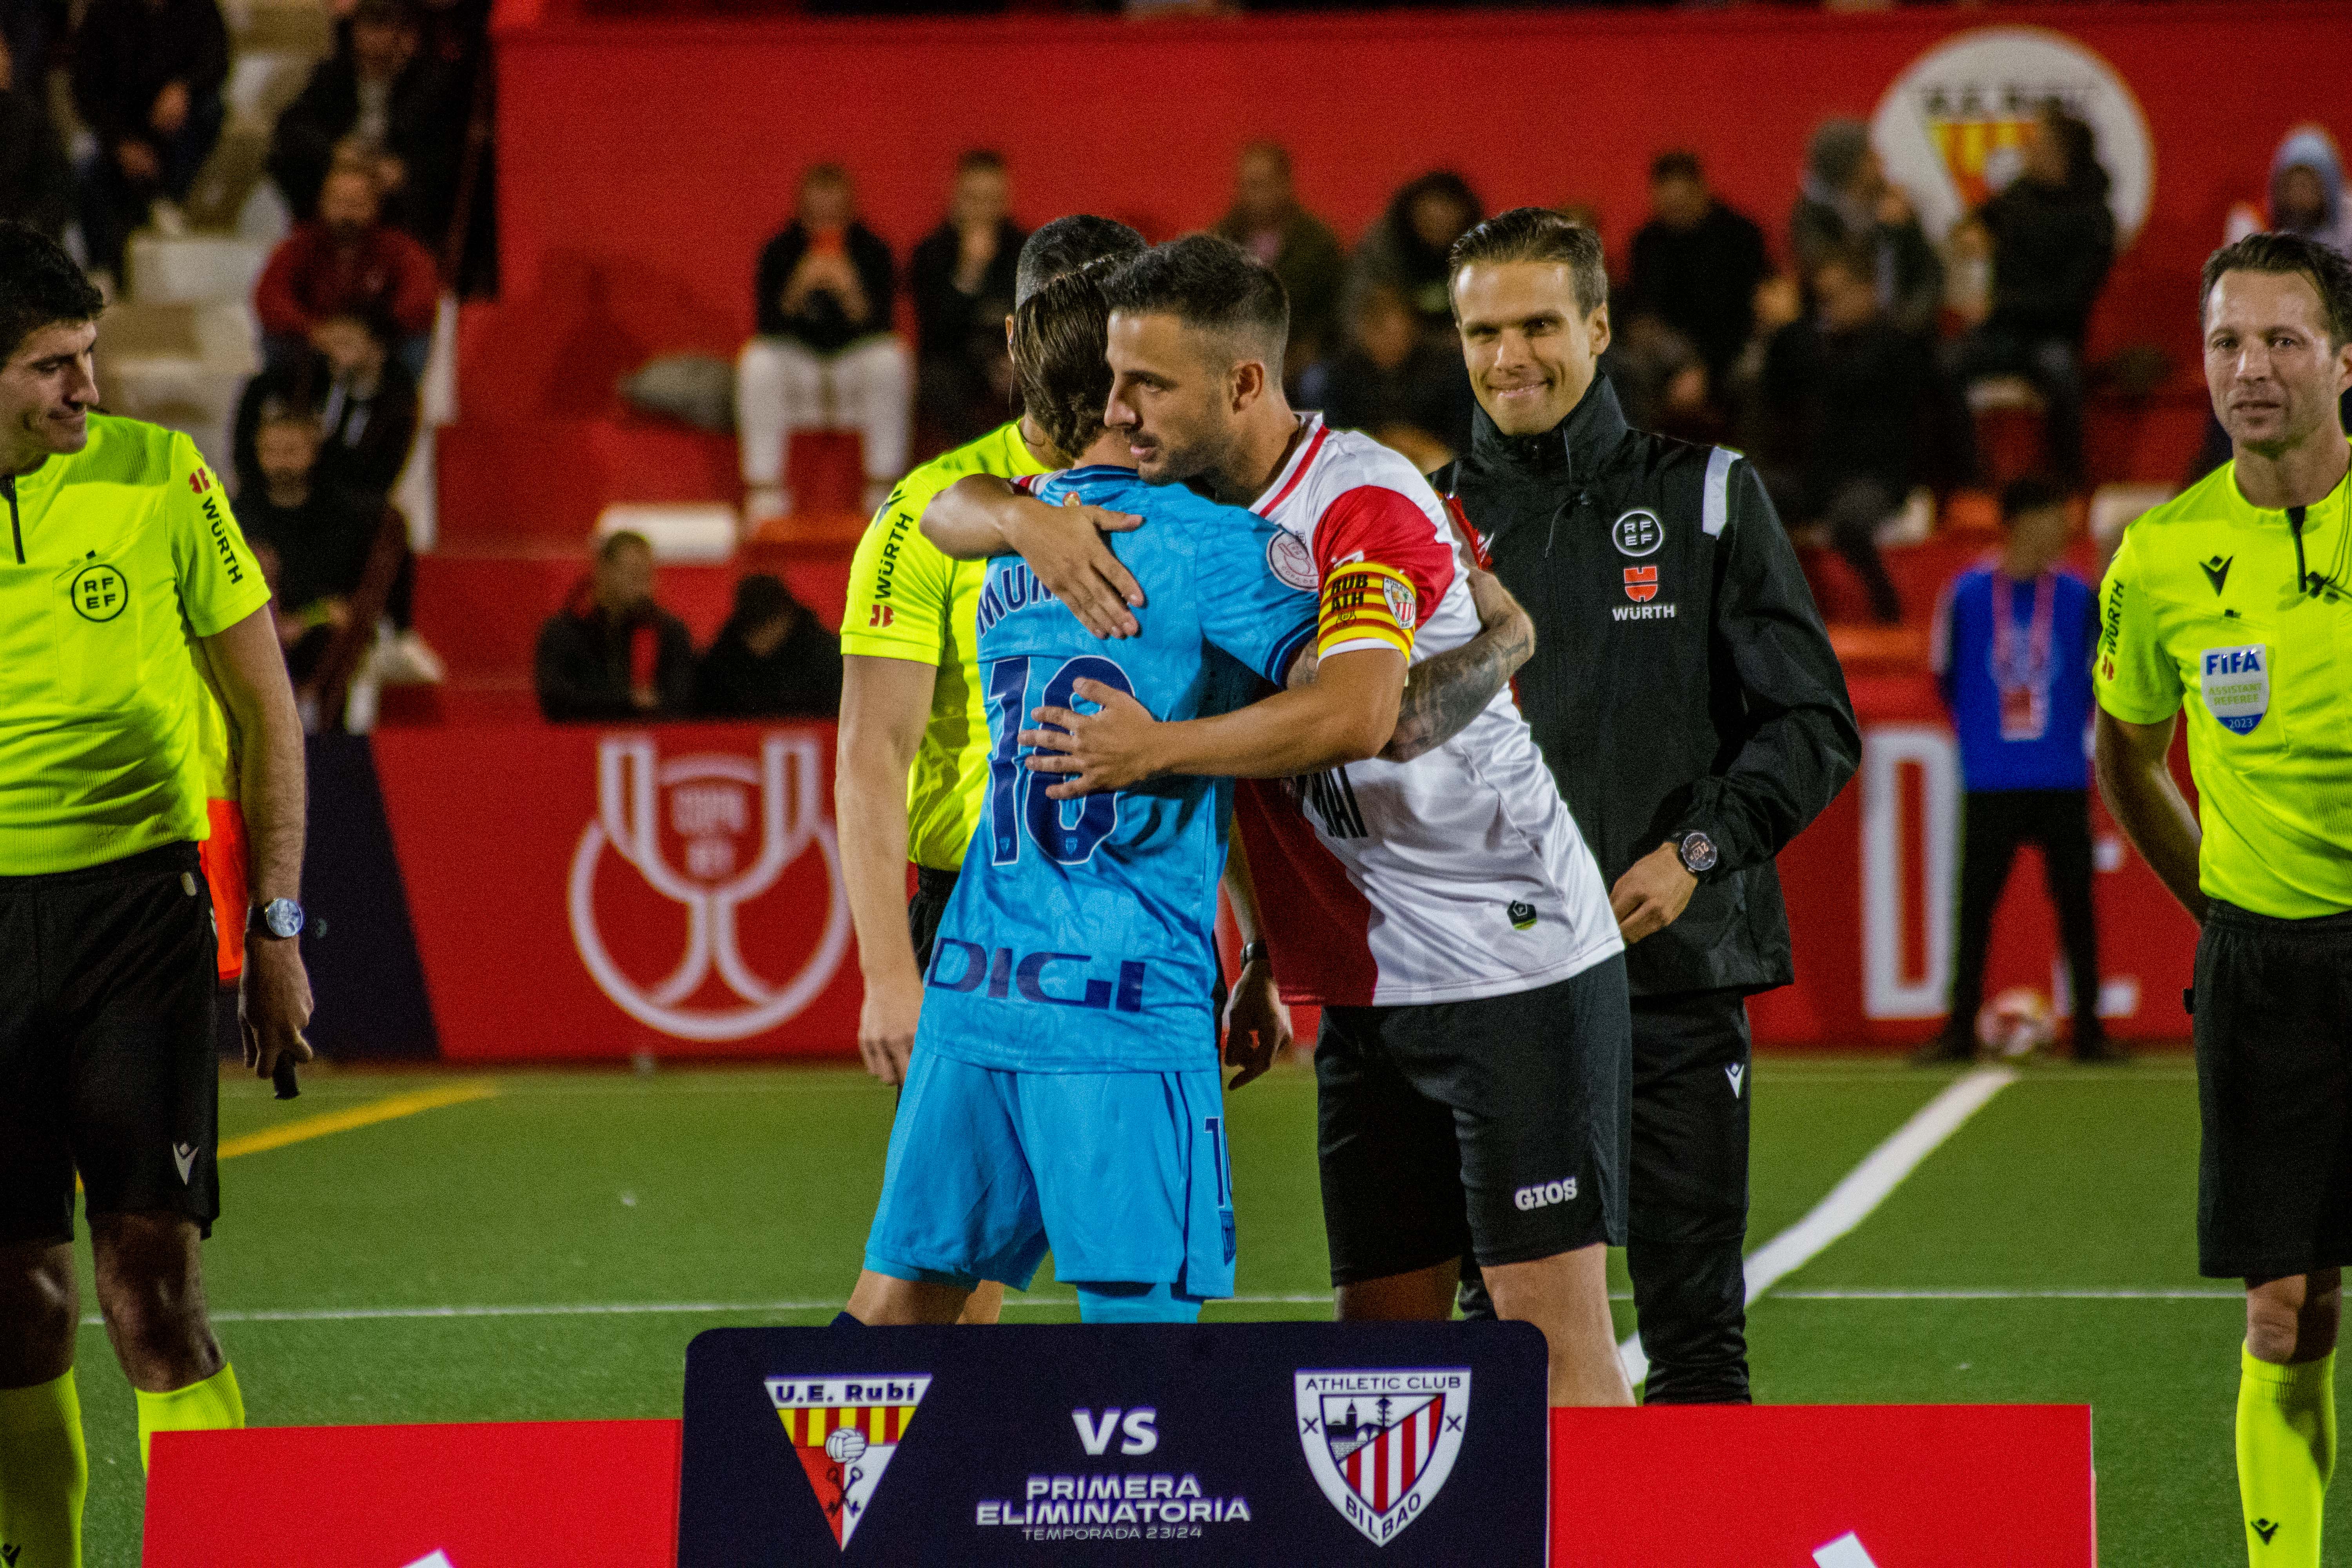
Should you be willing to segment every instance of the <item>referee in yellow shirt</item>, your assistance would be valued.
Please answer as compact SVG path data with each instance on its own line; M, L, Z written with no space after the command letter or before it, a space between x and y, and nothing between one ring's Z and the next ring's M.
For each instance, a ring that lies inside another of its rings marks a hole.
M923 537L918 524L929 500L958 479L978 472L1011 478L1047 471L1048 443L1017 419L914 470L898 483L866 531L852 566L841 637L845 669L837 742L836 819L864 983L858 1044L868 1070L887 1084L903 1082L933 939L979 818L987 776L990 732L976 654L976 606L986 563L951 561ZM1137 231L1108 218L1074 215L1042 226L1024 244L1016 265L1016 301L1089 262L1140 255L1148 247ZM988 1282L975 1291L963 1321L993 1322L1001 1306L1003 1287ZM916 867L917 892L907 900L908 862Z
M304 803L301 730L268 609L268 593L215 479L185 435L97 414L92 348L101 298L59 247L13 222L0 229L0 1561L12 1568L66 1568L78 1563L88 1465L72 1367L80 1309L71 1242L77 1175L86 1194L100 1311L137 1402L142 1463L153 1431L241 1426L242 1399L205 1311L199 1244L216 1215L215 918L197 851L208 830L199 719L215 693L236 740L254 900L242 1009L248 1062L266 1079L284 1061L306 1060L310 990L295 942Z
M2248 1299L2235 1441L2249 1562L2257 1568L2317 1568L2325 1494L2336 1453L2333 1374L2344 1266L2352 1262L2352 495L2339 397L2352 384L2352 262L2309 238L2260 233L2215 252L2202 272L2204 363L2214 411L2232 440L2233 461L2128 528L2104 586L2095 671L2097 773L2109 808L2155 871L2201 925L2192 996L2202 1127L2198 1226L2201 1273L2244 1279ZM2185 708L2199 807L2190 812L2165 765L2178 712Z

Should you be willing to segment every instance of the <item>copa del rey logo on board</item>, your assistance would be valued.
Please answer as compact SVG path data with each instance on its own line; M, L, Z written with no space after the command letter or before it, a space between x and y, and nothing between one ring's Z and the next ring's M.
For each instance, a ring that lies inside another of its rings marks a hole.
M608 734L597 746L597 813L583 832L567 879L570 925L583 964L598 989L637 1023L676 1038L701 1042L739 1040L764 1033L795 1016L830 984L850 947L851 926L835 834L824 806L823 747L810 733L786 732L761 736L758 754L705 753L663 759L651 733ZM805 909L814 899L778 900L746 914L804 855L828 889L821 926L809 951L760 963L759 943L774 933L779 900Z
M764 1385L839 1546L845 1550L864 1516L932 1379L926 1373L808 1377L781 1376L766 1378Z
M1298 1371L1294 1377L1299 1436L1311 1471L1331 1504L1375 1545L1385 1545L1413 1521L1444 1487L1458 1457L1469 1412L1471 1373L1467 1368Z

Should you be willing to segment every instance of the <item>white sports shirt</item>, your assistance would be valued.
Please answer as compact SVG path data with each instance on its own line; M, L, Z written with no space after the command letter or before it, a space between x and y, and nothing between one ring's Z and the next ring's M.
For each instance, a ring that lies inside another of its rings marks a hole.
M1281 991L1286 1002L1341 1005L1436 1003L1518 993L1565 979L1623 950L1601 874L1507 688L1452 741L1405 764L1372 760L1287 781L1244 781L1236 805ZM1416 661L1471 641L1481 630L1442 503L1408 459L1357 432L1330 430L1310 415L1289 461L1252 510L1285 529L1269 549L1276 573L1298 586L1320 585L1318 653L1325 659L1358 648L1392 647Z

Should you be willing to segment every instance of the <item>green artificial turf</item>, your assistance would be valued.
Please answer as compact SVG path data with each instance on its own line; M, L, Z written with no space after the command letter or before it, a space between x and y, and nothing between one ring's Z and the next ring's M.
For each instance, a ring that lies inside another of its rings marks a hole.
M686 1342L702 1329L731 1323L825 1322L856 1276L894 1100L848 1069L751 1069L498 1076L488 1097L228 1160L224 1215L205 1255L210 1299L256 1425L676 1415ZM2230 1431L2242 1308L2212 1282L2195 1275L2195 1085L2182 1058L2085 1072L2037 1067L1968 1123L1856 1230L1757 1304L1750 1339L1759 1397L1771 1402L2084 1401L2094 1405L2103 1562L2216 1564L2239 1549ZM1751 1247L1797 1220L1884 1139L1952 1079L1868 1060L1765 1060L1750 1079L1755 1104ZM1294 1065L1229 1099L1244 1300L1211 1309L1212 1319L1324 1316L1327 1280L1314 1154L1312 1075ZM141 1502L131 1400L100 1329L86 1328L80 1359L93 1468L87 1558L93 1565L137 1561ZM242 1079L224 1085L224 1137L449 1082L450 1075L317 1074L302 1100L281 1105ZM1857 1300L1852 1293L1898 1290L2221 1290L2179 1300ZM661 1303L680 1310L560 1315L271 1318L268 1314ZM1046 1272L1007 1315L1020 1321L1072 1321L1076 1302ZM1920 1456L1921 1466L1968 1465L1969 1455Z

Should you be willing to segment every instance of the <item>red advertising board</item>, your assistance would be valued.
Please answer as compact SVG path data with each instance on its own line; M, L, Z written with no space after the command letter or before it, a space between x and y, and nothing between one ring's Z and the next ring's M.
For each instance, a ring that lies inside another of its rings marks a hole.
M845 1055L853 1051L861 992L832 811L831 725L683 725L614 730L524 725L383 731L373 750L443 1055L468 1060L722 1055ZM1750 1004L1759 1046L1905 1045L1938 1025L1948 983L1960 816L1955 751L1928 679L1859 677L1853 688L1866 742L1859 776L1779 860L1793 927L1798 983ZM2094 804L2106 1014L2116 1035L2179 1038L2189 1032L2179 998L2193 958L2194 928ZM2025 852L1996 919L1990 992L2021 984L2054 995L2057 944L2035 851Z
M2087 1407L1952 1405L1557 1410L1551 1413L1552 1564L1563 1568L1981 1568L1994 1563L2095 1568L2091 1413ZM298 1428L158 1435L147 1492L145 1568L240 1568L261 1562L319 1568L567 1568L605 1563L647 1568L674 1561L680 1444L677 1422L629 1421Z
M147 1484L144 1568L248 1568L262 1563L317 1568L580 1568L586 1563L652 1568L674 1559L680 1436L672 1420L273 1428L157 1435Z
M377 764L443 1055L459 1060L624 1057L639 1050L695 1055L838 1053L853 1050L860 990L831 807L834 736L831 725L672 725L648 730L529 725L383 732L374 742Z
M2033 1564L2037 1568L2094 1568L2096 1560L2090 1407L2071 1405L1707 1406L1552 1412L1552 1568L1988 1568L1994 1564Z

